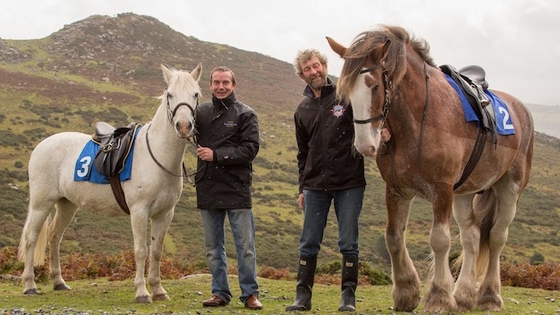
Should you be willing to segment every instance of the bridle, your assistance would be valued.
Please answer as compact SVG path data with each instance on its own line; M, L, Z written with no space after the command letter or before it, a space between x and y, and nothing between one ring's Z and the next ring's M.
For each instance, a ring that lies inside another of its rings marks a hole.
M189 104L186 102L181 102L178 104L176 106L173 110L171 110L169 98L170 100L170 94L166 92L167 108L167 115L169 120L172 125L173 123L173 119L178 109L182 106L187 106L190 110L193 117L194 119L195 115L195 111L193 107ZM196 103L195 107L198 106L199 99L199 95L197 92L195 95L196 99Z
M362 120L356 119L352 120L357 124L366 124L377 121L381 120L383 123L386 119L388 114L388 110L390 102L389 91L392 87L392 81L390 81L385 70L383 71L384 85L384 101L381 114L377 116L371 117L367 119ZM368 73L373 71L380 67L380 65L376 65L362 70L358 73L361 74Z
M149 153L154 162L164 171L171 176L188 178L186 179L192 184L194 184L190 177L197 174L197 172L191 173L193 174L188 174L186 167L183 160L182 166L183 174L176 174L172 172L159 162L155 156L150 146L148 135L151 123L147 127L145 136L148 150ZM194 120L195 116L195 109L199 103L199 93L195 94L196 102L194 109L189 103L185 102L180 102L172 111L170 104L170 94L166 92L167 113L168 119L171 125L173 125L173 119L177 112L177 111L181 106L185 106L189 108ZM188 142L194 146L197 147L196 141L192 141L189 137Z
M380 115L363 120L358 120L354 119L354 123L359 124L366 124L380 120L384 123L388 114L388 107L390 103L389 93L389 89L392 89L392 81L388 79L387 73L384 69L383 73L384 79L384 102L381 115ZM429 87L428 83L429 77L427 73L426 61L423 64L424 75L426 82L426 94L424 110L421 125L418 148L417 160L418 166L420 161L424 130L425 128L425 123L427 116L429 101ZM394 153L389 143L387 143L390 154L391 166L391 171L395 190L402 197L409 200L413 198L414 196L407 198L397 183L394 165ZM380 65L376 65L362 70L358 74L370 73L380 67Z

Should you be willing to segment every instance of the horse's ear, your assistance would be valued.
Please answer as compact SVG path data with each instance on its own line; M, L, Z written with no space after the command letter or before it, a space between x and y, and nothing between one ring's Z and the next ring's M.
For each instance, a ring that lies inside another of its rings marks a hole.
M332 50L336 53L342 58L344 58L344 56L347 50L347 48L337 42L333 39L327 36L326 38Z
M198 82L201 76L202 70L202 64L200 61L196 68L192 70L191 75L195 80L196 81Z
M380 48L376 49L377 50L379 51L380 60L385 61L385 60L387 56L388 52L391 42L388 38L386 41Z
M162 64L161 67L163 74L164 80L166 84L169 84L170 81L172 76L172 71Z

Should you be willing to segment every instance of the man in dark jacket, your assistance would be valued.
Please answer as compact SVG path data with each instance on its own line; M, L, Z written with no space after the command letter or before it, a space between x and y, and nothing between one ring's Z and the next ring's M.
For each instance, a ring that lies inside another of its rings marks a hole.
M309 49L299 52L294 62L295 73L308 84L303 93L304 99L297 108L294 117L297 143L298 147L299 191L298 204L304 211L304 220L300 243L300 254L295 302L286 308L287 311L302 310L310 310L313 284L318 255L330 207L333 200L339 229L339 249L343 257L340 311L355 311L355 292L358 281L359 255L358 240L358 221L362 206L363 197L366 183L364 173L364 161L362 156L354 150L352 144L354 133L352 108L337 99L335 86L327 76L327 58L317 50Z
M241 291L240 299L248 309L261 309L262 305L258 298L259 293L256 271L255 230L252 208L252 162L259 150L259 130L257 116L253 109L236 99L234 91L236 85L235 74L228 67L217 67L210 74L210 88L212 92L212 102L202 104L197 107L195 122L196 126L198 147L197 151L198 161L196 179L197 205L202 215L207 262L212 274L212 298L203 302L203 306L208 307L228 305L232 297L228 282L227 263L225 247L225 217L228 216L236 248L238 265L238 278Z

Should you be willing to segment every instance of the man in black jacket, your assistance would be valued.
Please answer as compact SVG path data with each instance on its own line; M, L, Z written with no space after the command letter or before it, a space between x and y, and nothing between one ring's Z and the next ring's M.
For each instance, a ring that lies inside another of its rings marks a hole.
M352 146L354 133L352 108L337 99L335 86L327 76L327 58L316 50L310 49L299 52L294 62L295 73L308 84L303 93L304 98L297 108L294 117L297 143L298 147L299 191L298 204L304 211L304 220L300 243L298 277L295 302L286 308L287 311L302 310L310 310L313 284L318 255L331 203L334 203L339 231L338 247L343 257L340 311L355 311L355 292L358 281L359 255L358 240L358 221L362 206L363 197L366 184L364 173L364 159Z
M196 180L197 205L202 215L207 262L212 274L212 298L203 302L203 306L208 307L228 305L232 297L228 282L227 263L225 247L225 217L228 216L236 248L238 265L238 278L241 291L240 299L248 309L261 309L262 305L258 298L259 293L256 271L255 230L252 208L252 162L259 150L259 130L257 116L253 109L237 100L234 92L236 81L233 71L226 67L217 67L210 74L210 88L212 92L212 102L201 104L197 107L195 120L198 146L197 152L198 158Z

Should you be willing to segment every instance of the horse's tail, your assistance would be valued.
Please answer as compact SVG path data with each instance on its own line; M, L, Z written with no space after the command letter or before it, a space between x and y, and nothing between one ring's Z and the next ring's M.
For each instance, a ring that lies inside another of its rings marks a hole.
M46 248L47 246L48 227L50 223L50 217L47 217L44 223L38 236L34 254L34 266L39 266L44 264ZM29 228L29 218L25 224L19 246L18 251L18 259L24 263L27 255L27 242L29 241L30 233L32 233Z
M477 275L480 277L484 276L487 271L489 260L490 250L489 246L490 238L490 232L495 224L496 220L495 216L497 211L498 201L496 193L493 189L488 189L483 192L475 195L473 202L473 206L474 224L479 227L480 233L479 252L476 265Z

